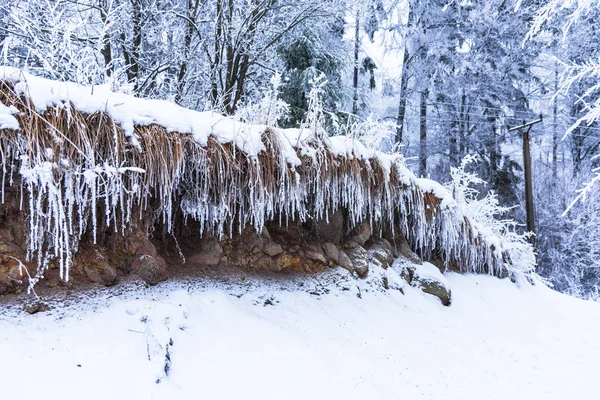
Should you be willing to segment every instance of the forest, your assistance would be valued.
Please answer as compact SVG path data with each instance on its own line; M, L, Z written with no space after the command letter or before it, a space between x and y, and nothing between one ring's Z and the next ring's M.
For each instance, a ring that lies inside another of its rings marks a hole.
M347 0L0 0L0 56L4 65L19 68L40 77L108 89L148 99L168 100L196 111L216 111L242 121L295 129L317 118L329 136L355 134L370 148L401 155L414 174L447 183L459 172L478 175L470 180L481 198L496 198L503 218L516 220L521 234L527 230L521 130L509 129L543 117L530 130L537 272L560 291L585 298L600 299L600 216L598 176L600 145L600 68L599 3L592 0Z

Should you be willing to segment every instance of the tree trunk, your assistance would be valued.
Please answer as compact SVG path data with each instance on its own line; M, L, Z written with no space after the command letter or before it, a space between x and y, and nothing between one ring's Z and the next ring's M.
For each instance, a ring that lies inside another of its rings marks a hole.
M467 108L466 103L466 95L463 93L461 97L460 113L460 117L461 123L459 129L459 159L461 159L466 155L467 151L467 145L466 136L468 135L469 125L469 117Z
M191 46L194 29L193 25L196 18L199 4L199 0L188 0L187 4L188 18L184 40L184 57L180 66L177 81L177 92L175 97L175 101L177 104L181 104L185 85L185 78L190 57Z
M419 175L422 177L426 177L427 169L427 103L428 91L426 90L421 92L420 105L420 138Z
M356 13L355 30L354 62L353 88L354 89L353 98L353 104L352 111L355 116L358 112L358 88L359 66L359 61L360 39L360 11L357 9Z
M223 26L224 24L223 19L222 0L216 0L216 20L214 44L214 57L212 61L210 77L211 81L211 99L213 108L218 108L220 105L218 79L218 71L221 67L221 44L223 33Z
M407 89L408 85L409 59L409 51L405 48L404 54L404 58L402 66L401 84L400 91L398 110L397 122L396 135L396 143L402 143L403 137L404 126L404 122L406 110L407 96L408 96Z
M457 167L459 158L458 153L459 149L458 148L458 139L460 128L460 123L458 115L451 122L449 133L450 134L449 141L449 159L451 167Z
M126 36L124 32L121 32L122 48L124 57L126 64L126 73L128 82L134 84L134 93L138 95L139 89L139 83L140 59L142 43L142 7L141 0L131 0L132 12L131 20L133 33L132 44L130 48L127 45Z
M105 70L108 77L112 76L114 72L114 66L112 62L112 55L110 35L108 29L104 34L103 39L101 53L103 57L105 65ZM108 24L108 7L107 0L102 0L99 5L100 9L100 17L103 24L106 25Z

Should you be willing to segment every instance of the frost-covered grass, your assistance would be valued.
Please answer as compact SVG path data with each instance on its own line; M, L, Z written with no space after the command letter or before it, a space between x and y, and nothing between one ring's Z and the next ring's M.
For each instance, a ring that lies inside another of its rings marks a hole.
M510 244L477 224L444 187L430 180L416 178L405 166L401 156L385 154L365 147L360 141L346 137L327 137L319 123L318 110L305 128L287 130L243 123L215 113L188 110L164 101L146 100L111 92L102 87L86 87L34 77L16 69L0 67L0 99L20 125L18 130L4 129L0 141L3 175L2 194L6 185L21 185L22 205L30 216L28 257L38 261L38 279L52 259L56 259L63 279L68 279L69 268L80 238L88 232L95 241L99 233L107 229L124 232L150 208L169 233L173 233L174 217L191 218L199 222L201 232L219 237L232 235L250 225L260 232L267 220L278 220L282 225L291 220L327 219L330 212L343 207L347 212L349 228L367 219L377 233L388 227L401 231L424 258L439 254L461 271L498 274L505 270L527 272L532 266L511 263Z
M148 289L135 289L121 294L108 291L32 316L5 308L0 313L0 370L4 398L85 399L240 399L401 399L591 399L597 396L597 360L600 353L600 305L561 295L543 286L517 285L490 276L449 274L445 276L454 296L451 307L443 307L438 299L406 286L404 295L397 290L381 291L363 281L350 280L334 285L305 278L303 287L276 282L237 281L228 286L173 281ZM30 378L36 383L23 386Z

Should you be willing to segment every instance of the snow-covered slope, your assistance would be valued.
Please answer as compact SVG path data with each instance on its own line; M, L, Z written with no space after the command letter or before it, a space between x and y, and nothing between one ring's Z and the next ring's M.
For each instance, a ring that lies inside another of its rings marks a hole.
M391 289L385 290L368 281L356 281L350 278L332 283L324 276L286 284L281 281L259 282L246 279L223 285L179 281L148 289L131 288L121 293L103 293L71 305L31 316L5 306L0 318L0 378L3 398L85 399L310 399L441 399L589 399L597 397L597 362L600 350L600 304L585 302L559 294L541 285L517 284L487 276L446 274L453 291L453 305L443 308L438 299L406 286L403 293L392 288L397 276L388 271Z

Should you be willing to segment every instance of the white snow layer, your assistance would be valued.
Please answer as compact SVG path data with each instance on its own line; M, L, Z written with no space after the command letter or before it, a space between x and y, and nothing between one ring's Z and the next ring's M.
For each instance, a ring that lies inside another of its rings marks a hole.
M362 288L361 299L354 284L346 291L333 287L328 295L314 296L302 291L263 286L239 296L235 290L205 289L174 282L153 288L117 295L101 294L65 309L30 316L21 311L0 312L0 371L3 398L56 399L310 399L516 399L597 399L597 362L600 351L600 305L561 295L541 285L519 287L509 281L481 275L446 275L454 296L451 307L443 307L437 299L407 286L403 295L398 291L379 292ZM167 351L170 359L168 377L165 371ZM265 298L272 299L273 305L263 306Z
M107 113L123 130L126 136L130 138L135 145L139 144L134 131L134 127L155 124L165 127L167 131L193 135L196 141L204 147L207 143L209 136L213 136L222 143L233 143L250 157L255 156L266 149L260 137L267 127L260 125L254 125L241 122L214 112L200 112L184 108L168 101L143 99L125 94L112 92L107 85L93 86L84 86L71 82L63 82L37 77L12 67L0 66L0 80L14 83L14 92L27 96L32 102L37 111L41 113L50 108L64 108L72 104L78 111L89 114L100 112ZM294 148L302 148L302 143L313 135L306 129L275 129L286 161L293 166L301 165ZM339 137L333 140L332 151L337 155L343 155L349 158L369 159L375 157L375 152L369 150L359 141ZM0 119L3 112L0 108Z
M419 281L427 280L437 282L443 285L448 289L452 288L451 287L445 277L436 266L428 262L424 262L421 264L415 266L415 278Z
M200 112L181 107L170 101L141 99L127 94L111 92L107 86L82 86L72 82L63 82L37 77L12 67L0 66L0 81L8 81L14 83L15 91L30 98L37 111L41 113L50 108L65 108L70 103L80 112L92 114L98 112L105 112L122 127L126 135L136 142L134 127L155 124L165 127L167 131L193 135L199 144L206 145L209 136L213 136L222 143L234 143L241 150L250 156L255 156L265 149L261 138L266 126L246 124L210 111ZM397 157L368 149L363 143L356 139L344 136L327 137L325 142L333 155L364 160L376 158L389 173ZM287 162L296 166L301 164L294 149L302 149L305 142L313 138L309 129L277 129L276 132ZM453 202L452 197L442 185L429 179L417 179L407 168L402 168L401 181L408 185L416 185L424 192L431 192L437 197L443 200L442 205L450 206ZM13 106L9 108L0 103L0 117L14 114L19 111ZM11 117L15 124L0 129L18 129L17 120Z
M20 126L18 122L14 116L19 111L13 106L7 107L0 101L0 129L6 129L19 130Z

